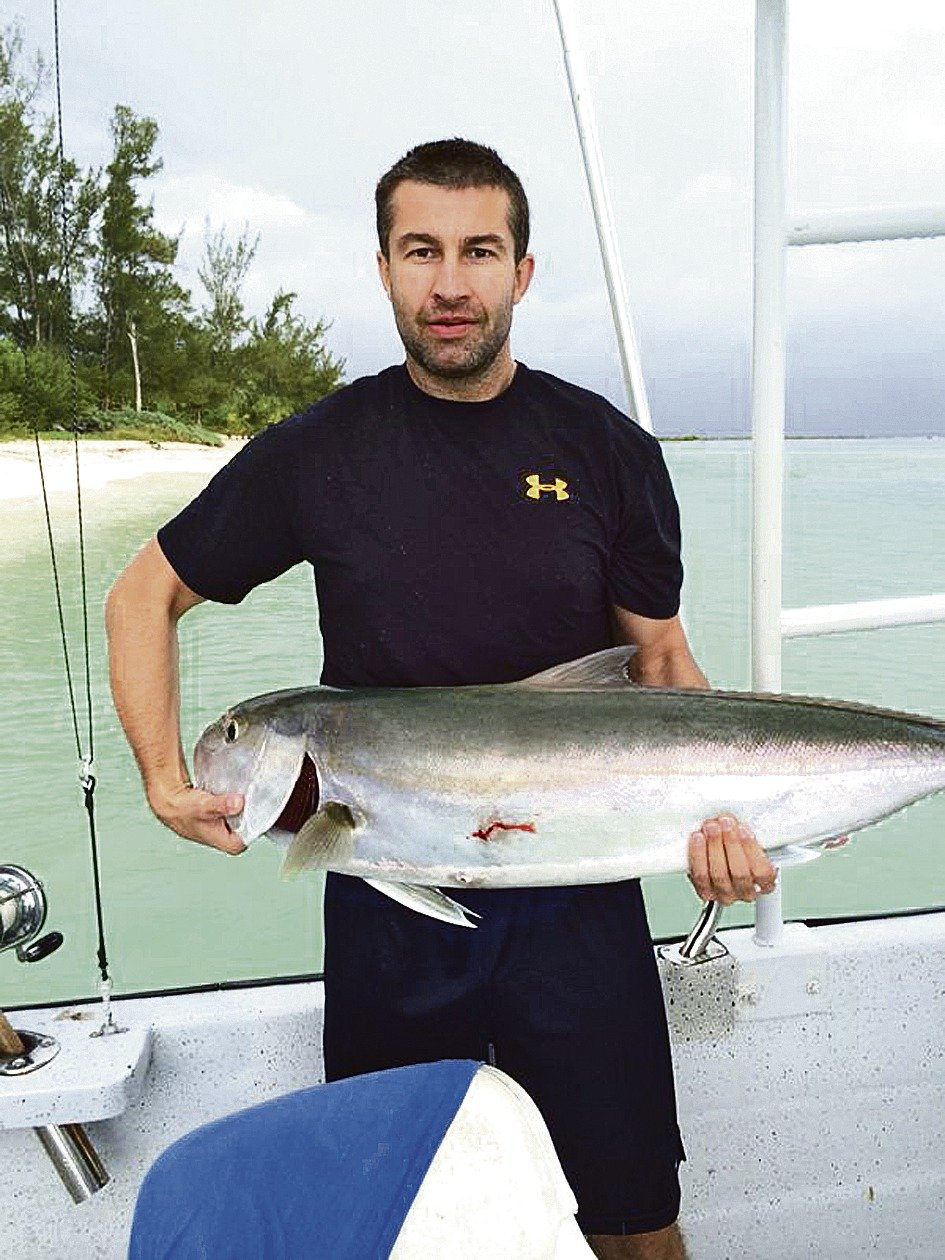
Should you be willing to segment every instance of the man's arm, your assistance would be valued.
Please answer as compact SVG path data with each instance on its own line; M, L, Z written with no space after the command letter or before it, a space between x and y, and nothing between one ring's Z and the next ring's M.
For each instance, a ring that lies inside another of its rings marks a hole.
M736 900L754 901L758 891L771 892L775 885L777 873L750 830L729 813L705 821L689 838L689 877L698 895L705 900L716 900L727 906ZM709 683L692 656L679 616L663 620L647 618L616 606L613 610L615 642L635 644L639 649L630 668L635 681L643 685L699 689L708 689Z
M224 821L241 811L244 800L238 795L219 796L192 788L182 746L180 727L177 621L202 599L181 581L165 557L156 539L150 540L115 581L106 601L106 625L108 634L111 684L116 709L140 769L150 807L159 819L178 834L233 854L246 848Z

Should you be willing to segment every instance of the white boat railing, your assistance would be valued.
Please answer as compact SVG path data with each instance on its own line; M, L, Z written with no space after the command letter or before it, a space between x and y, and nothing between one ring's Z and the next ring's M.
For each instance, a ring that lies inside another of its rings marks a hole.
M755 692L782 691L782 651L784 638L945 621L945 594L784 610L782 601L784 448L786 381L785 352L785 247L945 237L945 206L889 207L787 213L785 202L787 162L787 0L755 0L754 76L752 285L753 311L751 387L752 428L751 677ZM575 42L575 21L570 0L553 0L569 87L622 362L630 411L649 432L652 426L637 342L630 316L626 286L586 74ZM757 901L755 941L771 946L780 936L783 923L780 886Z
M801 246L915 239L927 239L945 235L945 206L924 206L920 207L881 207L870 209L843 209L794 214L788 224L786 243L790 246Z
M932 595L786 609L781 614L781 638L789 638L918 624L928 624L945 621L945 594Z
M945 594L817 607L782 609L783 507L783 454L785 419L785 247L945 236L945 207L905 207L785 214L785 193L787 162L787 0L757 0L755 16L754 75L754 180L752 395L752 687L758 691L780 691L783 638L901 625L945 621ZM783 922L779 886L772 894L759 898L756 914L756 941L773 945Z

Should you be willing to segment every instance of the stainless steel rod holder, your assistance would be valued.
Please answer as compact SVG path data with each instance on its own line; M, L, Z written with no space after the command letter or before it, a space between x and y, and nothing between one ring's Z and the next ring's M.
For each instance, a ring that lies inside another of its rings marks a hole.
M722 909L721 902L710 900L705 903L695 924L684 942L679 949L679 955L686 960L695 961L705 954L708 945L713 936Z
M35 1128L36 1134L75 1204L87 1201L107 1184L110 1178L97 1152L82 1125L78 1124L39 1126Z

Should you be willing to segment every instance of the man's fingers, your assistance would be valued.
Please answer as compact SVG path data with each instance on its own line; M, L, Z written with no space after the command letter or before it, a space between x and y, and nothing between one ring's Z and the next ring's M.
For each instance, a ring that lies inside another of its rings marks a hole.
M226 825L225 821L220 820L209 829L209 837L208 842L217 848L232 855L242 853L247 847L245 843Z
M169 823L176 832L184 838L194 841L233 855L241 853L247 848L246 844L229 828L224 819L218 818L211 820L201 821L196 819L178 820Z
M749 828L741 825L743 849L750 868L752 882L759 893L770 893L775 887L777 880L777 871Z
M162 822L183 837L231 854L237 854L245 851L246 845L229 827L226 820L239 814L245 801L240 794L215 794L187 785L181 785L160 800L152 800L152 808Z
M243 809L244 798L237 794L230 794L218 795L193 788L189 790L194 809L199 810L209 819L223 819L237 816Z
M749 844L757 844L750 836L750 832L744 828L731 816L724 815L719 818L722 835L722 841L734 898L752 902L756 896L755 888L756 882L750 862L748 850Z
M735 898L729 867L725 833L719 818L705 821L703 828L707 836L707 849L711 882L714 892L714 898L727 907Z
M736 900L754 901L759 892L772 892L778 874L749 827L741 823L730 813L704 820L699 829L691 834L689 840L689 876L698 895L706 900L716 900L725 906Z
M689 838L689 877L698 896L705 900L712 900L712 894L708 866L706 837L702 830L692 832Z

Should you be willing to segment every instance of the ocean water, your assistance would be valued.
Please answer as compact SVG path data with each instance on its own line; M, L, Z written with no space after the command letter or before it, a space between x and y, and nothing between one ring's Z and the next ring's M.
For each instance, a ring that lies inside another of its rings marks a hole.
M201 478L180 475L114 483L88 497L85 508L95 742L96 807L109 960L116 992L137 992L319 971L321 964L320 880L314 877L285 884L279 877L280 854L265 841L234 859L179 839L151 818L108 695L101 606L112 578L160 524L200 489ZM97 991L96 940L88 830L78 773L43 517L35 504L0 504L5 549L0 557L0 803L3 825L0 860L26 866L43 881L50 904L46 928L63 931L67 943L38 964L20 964L12 951L0 956L0 1007L91 995ZM786 448L785 605L790 606L945 591L945 439L793 441ZM664 445L683 514L686 572L683 614L695 654L715 686L748 687L749 448L744 441L695 441ZM310 573L300 568L254 593L238 609L201 605L181 623L184 747L230 703L254 693L318 680L320 654ZM849 916L945 905L945 796L926 801L856 837L852 844L783 875L785 914L792 918ZM855 633L787 642L784 657L784 690L858 700L945 717L945 624ZM74 500L63 494L52 504L73 672L83 711L84 686ZM646 881L651 926L656 937L684 933L700 908L684 876ZM751 922L752 909L732 907L723 924Z

